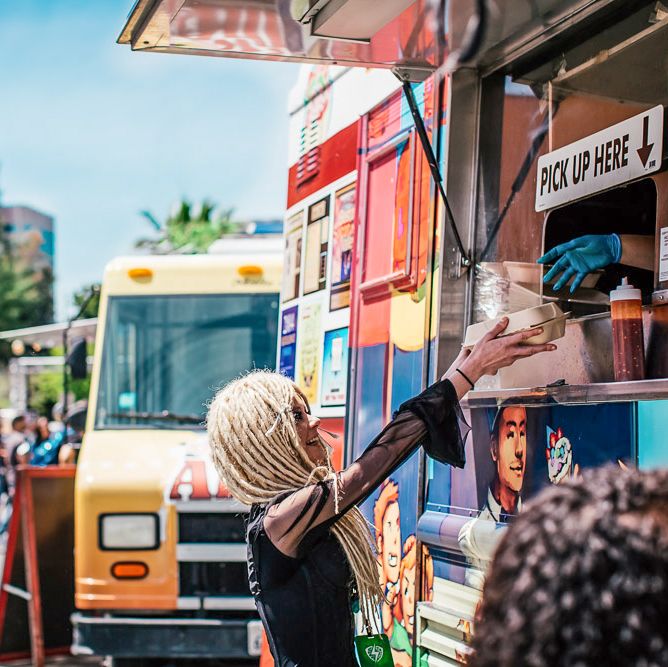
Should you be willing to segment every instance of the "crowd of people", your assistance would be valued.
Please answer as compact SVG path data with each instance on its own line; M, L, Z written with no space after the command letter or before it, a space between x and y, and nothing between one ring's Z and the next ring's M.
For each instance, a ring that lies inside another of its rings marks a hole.
M11 514L12 500L16 478L16 468L20 465L49 465L71 463L75 462L76 454L76 441L80 440L78 430L68 423L67 429L62 421L49 421L48 417L19 413L13 417L8 424L3 424L0 439L0 537L6 532Z

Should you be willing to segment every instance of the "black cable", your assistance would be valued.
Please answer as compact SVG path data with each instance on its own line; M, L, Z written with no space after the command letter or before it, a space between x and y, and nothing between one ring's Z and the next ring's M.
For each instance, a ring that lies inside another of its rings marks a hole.
M465 38L464 43L457 56L457 64L460 65L472 60L477 54L482 46L487 27L489 10L488 9L486 0L476 0L476 14L470 18L465 31Z
M504 205L488 235L485 247L476 262L483 262L487 256L505 218L516 196L522 188L525 182L534 161L549 130L551 120L548 112L534 135L532 142L515 179L511 187L511 191ZM553 119L558 110L558 102L553 107L552 117Z
M443 182L439 166L430 141L421 115L417 104L411 84L407 81L402 82L403 91L407 101L413 118L417 133L429 165L431 173L439 191L446 210L446 217L455 238L455 242L462 257L462 265L469 266L471 262L469 254L465 250L447 197L443 186Z

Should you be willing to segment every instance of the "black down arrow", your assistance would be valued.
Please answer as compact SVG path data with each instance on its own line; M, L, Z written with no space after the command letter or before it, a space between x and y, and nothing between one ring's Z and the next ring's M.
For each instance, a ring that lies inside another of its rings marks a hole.
M642 163L643 167L647 167L646 166L654 144L648 144L649 134L649 116L645 116L643 119L643 143L640 149L637 150L639 156Z

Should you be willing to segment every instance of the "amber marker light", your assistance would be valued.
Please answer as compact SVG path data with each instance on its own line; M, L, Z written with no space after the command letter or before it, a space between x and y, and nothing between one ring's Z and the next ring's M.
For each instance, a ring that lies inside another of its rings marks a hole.
M135 268L128 269L128 276L135 280L150 280L153 275L153 271L150 269L142 267Z
M255 265L243 265L238 267L237 271L240 276L244 278L259 278L263 273L262 267Z
M147 576L148 572L148 567L145 563L139 562L117 562L112 565L111 570L112 576L117 579L141 579Z

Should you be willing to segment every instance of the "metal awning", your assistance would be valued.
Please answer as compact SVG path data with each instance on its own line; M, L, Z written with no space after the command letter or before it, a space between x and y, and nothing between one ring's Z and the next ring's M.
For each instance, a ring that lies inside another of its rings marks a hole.
M117 42L130 45L133 49L253 59L325 63L343 65L385 67L403 67L424 73L423 78L436 68L443 58L434 31L434 7L439 4L430 0L276 0L137 0Z
M137 0L117 41L136 50L256 59L389 68L398 70L403 79L420 80L447 62L450 68L462 62L478 66L485 71L501 68L508 62L536 50L541 50L563 30L582 23L605 9L615 10L625 5L625 0L460 0Z
M55 347L61 346L63 341L63 332L68 328L68 323L64 322L0 332L0 340L20 340L27 345L39 344L43 348L47 349ZM69 329L69 337L79 336L89 339L94 339L97 325L97 318L88 318L73 321Z

